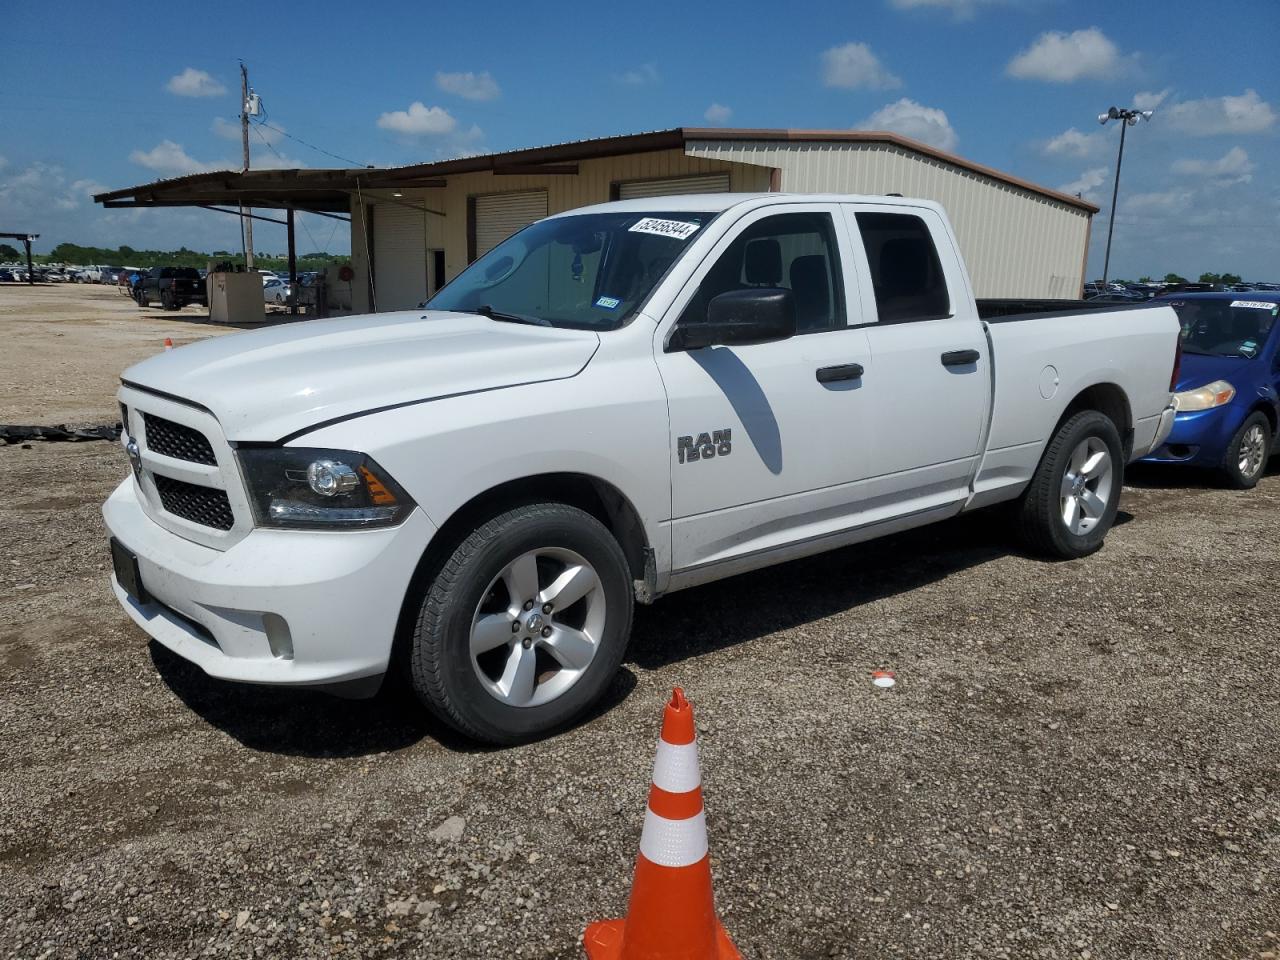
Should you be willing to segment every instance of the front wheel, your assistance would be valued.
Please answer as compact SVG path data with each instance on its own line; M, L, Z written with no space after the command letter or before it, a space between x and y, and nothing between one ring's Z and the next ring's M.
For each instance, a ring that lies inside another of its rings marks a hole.
M1223 461L1222 470L1227 485L1236 489L1250 489L1258 483L1264 473L1270 456L1272 431L1270 422L1263 412L1254 412L1245 421L1233 437Z
M1060 559L1072 559L1085 556L1099 549L1116 516L1123 479L1123 450L1118 431L1110 418L1096 411L1085 411L1073 416L1060 426L1048 446L1028 488L1019 502L1019 526L1023 541L1037 553Z
M603 694L620 665L630 633L633 610L631 575L621 548L607 528L587 512L564 504L542 503L511 508L483 523L458 544L426 591L422 601L410 657L411 684L421 700L443 720L474 739L507 745L540 737L569 725Z

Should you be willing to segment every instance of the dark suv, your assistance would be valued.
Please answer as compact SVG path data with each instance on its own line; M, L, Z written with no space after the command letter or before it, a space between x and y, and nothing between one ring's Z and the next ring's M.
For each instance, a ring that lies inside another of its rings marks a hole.
M134 297L139 306L146 307L154 300L158 300L164 310L177 310L193 302L207 306L208 300L205 283L197 269L189 267L152 267L142 274L133 289Z

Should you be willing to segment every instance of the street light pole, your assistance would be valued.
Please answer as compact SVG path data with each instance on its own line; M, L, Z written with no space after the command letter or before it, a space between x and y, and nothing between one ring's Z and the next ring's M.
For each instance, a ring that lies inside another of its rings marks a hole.
M1099 122L1104 125L1110 120L1121 120L1121 135L1114 181L1112 202L1110 212L1102 284L1106 286L1109 276L1109 264L1118 192L1125 140L1126 128L1137 124L1140 119L1150 120L1153 110L1141 111L1134 109L1119 108L1112 106L1107 112L1098 115Z

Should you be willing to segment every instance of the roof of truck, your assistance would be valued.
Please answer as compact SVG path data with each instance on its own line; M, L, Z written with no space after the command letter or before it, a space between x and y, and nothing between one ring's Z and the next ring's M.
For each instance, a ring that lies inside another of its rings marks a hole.
M784 202L807 203L859 203L927 207L940 210L942 206L934 201L900 196L766 192L750 193L733 192L729 193L689 194L650 197L613 201L573 209L554 215L558 217L586 213L621 212L696 212L719 213L733 207L765 201L772 203Z

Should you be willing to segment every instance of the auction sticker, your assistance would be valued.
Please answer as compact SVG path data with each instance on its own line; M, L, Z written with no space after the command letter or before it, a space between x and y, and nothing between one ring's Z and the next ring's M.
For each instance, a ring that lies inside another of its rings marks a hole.
M1270 311L1275 310L1278 305L1272 302L1241 300L1234 300L1229 304L1233 308L1241 308L1262 309Z
M596 300L594 306L612 310L617 308L622 301L618 298L606 296L601 296Z
M631 232L640 232L684 240L691 236L699 229L700 225L695 223L655 218L644 218L629 228Z

